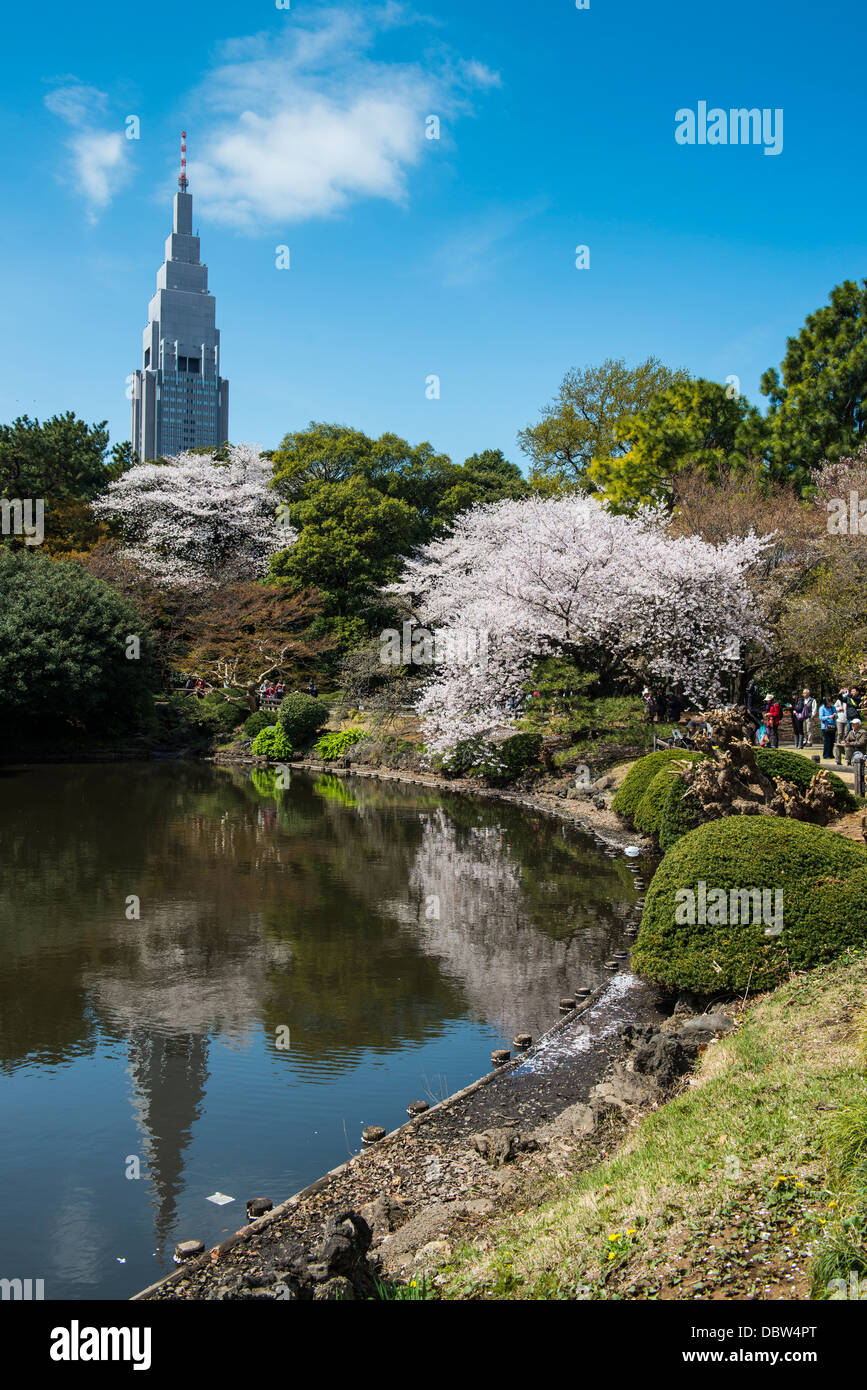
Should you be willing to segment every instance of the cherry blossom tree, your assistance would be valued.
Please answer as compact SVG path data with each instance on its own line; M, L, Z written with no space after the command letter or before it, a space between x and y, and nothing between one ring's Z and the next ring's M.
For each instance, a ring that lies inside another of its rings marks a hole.
M612 514L593 498L572 495L560 498L505 501L475 509L459 517L450 536L427 545L406 564L402 580L391 588L411 601L419 619L448 638L436 647L445 654L424 689L418 705L429 749L437 753L511 721L507 703L529 676L535 661L544 656L565 655L606 672L671 682L693 699L718 699L722 673L739 669L741 642L765 637L745 575L760 557L769 539L751 533L714 546L698 537L667 534L663 513L647 510L632 518Z
M213 454L183 452L163 463L151 462L135 465L110 485L105 496L92 504L95 514L119 521L126 537L125 557L140 566L158 585L203 588L256 578L265 573L271 553L291 547L298 535L285 523L269 487L273 466L252 447L236 445L228 447L228 461L216 460Z

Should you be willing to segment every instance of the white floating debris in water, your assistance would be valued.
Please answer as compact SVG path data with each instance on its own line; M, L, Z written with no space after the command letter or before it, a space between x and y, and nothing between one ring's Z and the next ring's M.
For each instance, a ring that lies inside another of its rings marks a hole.
M624 850L625 855L629 857L636 857L640 855L641 851L639 847L635 846L627 846Z
M205 1199L219 1206L225 1205L234 1201L234 1198L220 1192L216 1192Z
M124 1264L126 1263L126 1258L118 1257L116 1257L116 1261L119 1263Z

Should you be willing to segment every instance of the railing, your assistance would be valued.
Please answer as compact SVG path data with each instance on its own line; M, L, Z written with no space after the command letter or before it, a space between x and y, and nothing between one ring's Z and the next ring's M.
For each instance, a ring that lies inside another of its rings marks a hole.
M861 758L853 759L852 767L853 771L853 789L856 796L863 797L865 794L865 760Z

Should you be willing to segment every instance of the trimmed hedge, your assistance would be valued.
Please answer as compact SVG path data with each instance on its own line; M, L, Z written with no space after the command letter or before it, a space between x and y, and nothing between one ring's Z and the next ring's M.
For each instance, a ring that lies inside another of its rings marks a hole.
M684 835L666 854L649 887L640 931L632 957L633 968L650 980L673 987L708 993L724 990L764 990L774 987L792 969L805 969L830 961L850 946L867 947L867 849L823 827L779 817L762 815L730 817L706 823ZM699 906L702 881L707 895L714 891L770 890L766 913L759 920L738 925L727 895L728 925L716 924L712 900L707 906L704 923L678 921L676 914L684 915L683 889L696 894L696 917L702 916ZM769 919L773 920L777 889L782 892L782 932L778 935L765 934Z
M633 821L639 804L654 777L668 763L673 761L694 762L700 759L703 755L694 750L663 749L645 756L636 761L626 775L612 802L612 810L629 820Z
M821 769L809 759L787 750L756 748L756 761L761 772L775 780L783 779L792 782L800 790L806 790L812 779ZM851 811L859 804L846 785L837 774L829 773L830 780L835 793L834 804L838 811Z
M669 782L663 802L659 812L657 834L660 848L665 852L686 833L703 822L696 799L686 797L687 783L681 777L672 777Z
M301 692L291 692L284 697L279 708L278 723L293 746L299 747L307 741L326 724L329 716L329 708L313 697Z
M682 779L677 776L677 764L671 759L653 777L637 806L633 820L635 828L647 834L658 835L662 816L673 782L680 782L683 786Z

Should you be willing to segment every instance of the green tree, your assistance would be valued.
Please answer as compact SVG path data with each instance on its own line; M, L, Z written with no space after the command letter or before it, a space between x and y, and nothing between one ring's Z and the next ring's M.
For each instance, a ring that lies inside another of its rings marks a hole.
M761 390L771 400L768 415L771 443L771 464L774 476L791 482L799 492L810 483L810 471L826 459L833 461L854 453L867 438L867 278L859 283L847 280L832 290L829 303L807 317L805 325L796 336L788 339L781 375L773 368L762 377Z
M6 729L39 724L47 731L69 723L93 731L124 731L136 727L147 713L155 680L149 635L140 613L133 605L74 561L52 560L37 552L0 549L0 591L4 598L0 615L0 716Z
M90 427L71 412L54 416L42 423L27 416L18 417L10 424L0 425L0 497L42 500L45 508L45 541L49 549L79 549L93 543L100 531L87 506L123 468L124 464L116 449L111 462L107 462L108 435L105 421Z
M541 421L518 433L519 445L533 460L534 474L556 478L583 488L593 487L587 473L594 458L616 457L628 452L631 437L622 428L623 422L641 413L658 394L674 384L689 381L684 369L670 370L653 356L634 367L628 367L623 359L606 359L602 364L568 371L562 380L558 394L550 404L543 408Z
M418 538L419 520L417 511L402 499L384 496L361 475L338 481L308 485L303 498L289 506L290 523L300 530L297 542L273 558L273 573L298 588L316 587L323 597L326 614L343 616L359 612L371 591L397 577L402 557Z
M629 512L646 503L670 501L675 478L683 471L698 471L715 481L723 467L746 469L755 450L762 446L762 416L742 397L737 397L721 384L699 379L677 382L653 398L640 413L623 419L616 428L616 438L629 447L611 456L595 458L589 470L592 480L616 510Z

